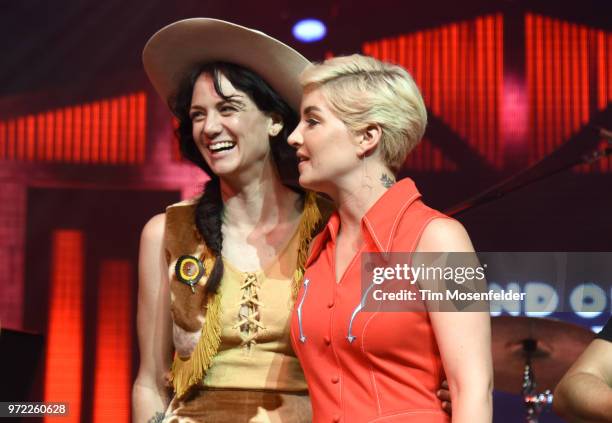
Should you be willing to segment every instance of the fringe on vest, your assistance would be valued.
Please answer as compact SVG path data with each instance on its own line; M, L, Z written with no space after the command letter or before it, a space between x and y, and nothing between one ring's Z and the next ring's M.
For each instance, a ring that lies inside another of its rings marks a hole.
M207 295L205 319L197 345L189 358L183 359L175 354L171 371L171 380L175 393L180 400L189 392L192 387L201 384L217 353L221 342L221 293ZM295 302L302 284L306 261L308 257L310 243L314 235L314 231L321 222L322 216L317 204L317 194L309 190L305 195L304 208L299 225L299 243L296 266L292 281L292 297ZM208 256L208 252L205 248L204 257L204 267L209 272L218 258Z

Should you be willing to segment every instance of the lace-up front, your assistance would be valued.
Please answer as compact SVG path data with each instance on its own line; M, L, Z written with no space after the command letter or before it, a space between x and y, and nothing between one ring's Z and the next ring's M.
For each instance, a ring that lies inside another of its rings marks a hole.
M240 286L242 293L242 297L239 304L238 321L232 328L239 330L243 341L242 346L246 351L250 351L252 346L256 343L259 331L266 330L260 319L260 308L264 305L259 299L259 291L261 287L256 273L250 272L245 272L244 282Z

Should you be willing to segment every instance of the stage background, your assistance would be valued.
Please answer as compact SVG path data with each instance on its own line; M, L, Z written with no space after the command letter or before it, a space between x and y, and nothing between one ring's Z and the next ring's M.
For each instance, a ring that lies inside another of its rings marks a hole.
M414 75L427 103L430 119L425 141L409 156L401 174L414 178L428 204L443 211L528 167L560 147L577 144L556 162L575 160L582 144L596 147L604 143L595 130L599 126L612 127L612 26L608 1L555 2L481 1L408 3L402 1L293 3L278 0L266 2L226 1L144 2L28 1L0 3L0 50L4 55L0 72L0 320L1 326L44 335L44 346L29 399L71 402L71 416L61 421L130 421L130 388L138 365L135 327L138 237L145 222L167 205L198 194L207 177L178 157L172 118L144 76L140 57L143 45L156 30L180 18L199 16L214 17L257 28L295 47L311 60L359 51L403 65ZM604 158L593 165L579 165L459 216L480 251L612 251L612 161ZM317 17L327 23L328 38L313 44L302 44L291 37L291 25L303 17ZM495 422L521 420L522 408L519 396L495 392ZM609 280L604 311L587 319L571 311L554 316L591 328L603 325L611 312ZM549 412L542 417L543 422L561 421Z

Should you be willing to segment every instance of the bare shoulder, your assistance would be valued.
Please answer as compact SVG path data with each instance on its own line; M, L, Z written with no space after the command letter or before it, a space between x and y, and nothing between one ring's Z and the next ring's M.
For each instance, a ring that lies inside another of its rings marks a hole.
M463 225L455 219L449 218L435 218L425 228L417 246L416 250L420 252L470 252L474 250L471 241L467 232Z
M165 228L166 218L166 213L161 213L154 216L147 222L143 228L141 236L141 242L150 242L161 241L163 237Z

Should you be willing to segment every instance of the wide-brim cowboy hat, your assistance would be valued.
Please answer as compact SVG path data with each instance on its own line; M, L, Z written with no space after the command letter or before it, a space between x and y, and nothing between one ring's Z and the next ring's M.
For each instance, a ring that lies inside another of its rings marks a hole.
M161 29L150 38L143 50L143 61L145 70L151 82L158 93L166 102L175 95L181 82L198 66L216 61L233 63L244 67L256 73L270 85L294 110L298 111L302 93L298 76L310 62L298 52L285 44L261 32L225 21L208 18L192 18L173 23Z

